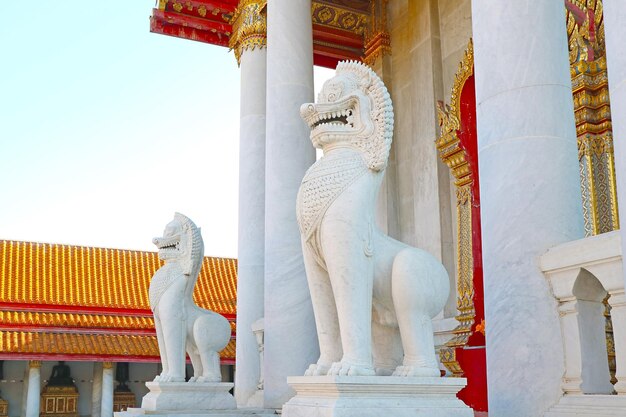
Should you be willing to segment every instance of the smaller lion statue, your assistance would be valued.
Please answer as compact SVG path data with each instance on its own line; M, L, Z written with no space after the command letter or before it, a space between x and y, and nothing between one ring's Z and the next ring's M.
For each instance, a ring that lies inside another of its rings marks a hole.
M337 65L336 75L324 84L317 102L301 105L301 116L311 129L311 139L314 146L323 150L323 157L313 164L304 176L297 196L297 216L300 229L304 260L320 346L320 359L308 368L305 375L344 375L357 376L390 375L409 377L433 377L441 375L435 354L431 319L443 309L449 293L449 276L440 261L425 251L411 247L384 234L375 225L376 200L387 163L393 134L393 112L391 99L382 81L368 66L355 62L342 62Z
M221 377L219 352L229 343L231 330L228 320L217 313L200 308L193 302L193 292L200 271L204 256L204 248L200 230L190 219L180 213L176 213L173 220L166 226L162 237L154 238L153 243L158 247L159 258L166 263L156 271L150 283L149 292L150 307L153 312L163 371L153 380L157 382L185 382L185 351L189 355L195 372L189 382L221 382Z

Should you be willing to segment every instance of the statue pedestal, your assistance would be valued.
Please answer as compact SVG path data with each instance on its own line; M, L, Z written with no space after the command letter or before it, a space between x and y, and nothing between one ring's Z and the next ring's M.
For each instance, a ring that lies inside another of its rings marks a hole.
M180 383L145 382L150 392L143 397L141 408L147 411L195 411L220 410L236 409L236 401L229 391L235 385L232 383L196 383L178 382Z
M258 408L237 409L235 399L228 391L235 385L231 383L189 383L185 382L175 383L147 382L146 385L150 391L142 400L142 408L130 408L126 411L114 413L115 417L270 417L275 416L273 410L266 410Z
M288 377L288 384L296 390L296 395L283 406L282 417L378 417L382 416L405 417L474 417L473 410L457 399L456 393L466 386L466 378L419 378L380 376L367 377L331 376L319 376L315 377Z

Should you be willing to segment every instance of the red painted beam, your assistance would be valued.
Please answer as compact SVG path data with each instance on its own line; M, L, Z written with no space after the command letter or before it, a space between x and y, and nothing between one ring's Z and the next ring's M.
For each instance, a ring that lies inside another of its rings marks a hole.
M346 30L336 29L325 26L314 24L313 27L313 37L314 41L332 43L340 47L351 48L363 50L364 46L364 39L362 35L358 35Z
M114 307L81 306L44 304L24 303L0 302L0 311L19 311L43 313L55 313L86 314L108 315L121 316L146 317L153 317L152 310L146 309L116 308ZM223 313L217 312L226 318L230 321L236 321L236 314Z
M204 9L206 15L210 14L214 15L221 14L224 12L229 13L233 13L238 4L238 0L186 0L182 1L168 1L165 6L165 11L176 11L175 6L178 3L182 7L179 13L193 14L198 15L200 9Z
M100 355L56 354L51 353L41 354L26 354L4 353L0 353L0 360L9 360L13 361L20 360L64 361L89 362L124 362L147 363L160 363L160 356L114 355ZM219 363L226 365L235 365L235 359L221 359ZM189 358L186 362L190 363Z
M232 30L232 26L223 20L218 16L211 16L206 18L193 16L179 13L163 11L158 9L153 9L153 17L164 21L169 24L215 33L229 34Z
M150 32L227 47L232 30L232 26L223 20L221 16L226 7L235 8L237 1L228 2L208 1L199 0L194 2L187 3L179 2L183 7L178 11L173 8L174 3L168 1L165 11L153 8L153 14L150 19ZM314 52L314 64L320 66L334 68L340 60L361 60L364 53L364 40L362 35L358 35L348 31L315 24L313 28ZM221 12L214 15L208 11L204 17L196 15L201 4L208 9L219 8Z
M228 45L228 35L217 31L215 32L195 28L171 23L162 17L159 17L157 12L164 13L157 9L153 9L155 14L150 19L150 32L160 34L207 43L220 46L227 47Z
M57 333L64 333L83 334L87 333L92 334L128 335L155 336L157 331L154 328L146 329L124 328L118 327L79 327L57 326L34 325L16 324L6 324L0 323L0 331L36 332Z
M147 309L117 308L110 307L88 306L57 305L53 304L16 303L7 302L0 302L0 310L7 311L33 311L38 312L61 313L95 314L113 315L122 316L152 316L151 310Z

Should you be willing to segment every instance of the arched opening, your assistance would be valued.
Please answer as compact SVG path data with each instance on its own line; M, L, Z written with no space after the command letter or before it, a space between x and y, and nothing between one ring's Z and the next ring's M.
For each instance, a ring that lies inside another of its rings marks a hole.
M607 296L607 292L596 277L585 269L581 269L572 289L577 302L578 324L580 339L580 350L582 366L581 373L582 382L581 389L584 394L613 394L613 386L610 380L609 366L607 354L605 306L603 302Z

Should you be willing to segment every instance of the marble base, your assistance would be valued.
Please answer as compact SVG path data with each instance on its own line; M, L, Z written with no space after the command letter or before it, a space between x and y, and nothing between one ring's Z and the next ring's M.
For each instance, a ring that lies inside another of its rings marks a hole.
M276 417L276 414L274 410L257 409L248 408L229 410L188 411L180 411L176 412L166 411L149 411L139 408L131 408L126 411L113 413L115 417Z
M148 411L196 411L219 410L236 409L236 402L233 396L229 392L233 387L234 383L191 383L183 382L177 383L145 382L150 392L143 397L141 409Z
M262 408L264 404L264 390L257 390L250 398L247 403L246 406L252 408Z
M378 417L382 416L405 417L474 417L473 411L455 396L466 384L466 378L411 378L386 376L362 377L318 376L316 377L288 377L288 383L298 393L283 406L282 417Z
M558 403L547 412L544 417L579 417L583 416L590 417L613 417L626 415L626 396L610 395L566 395L561 398Z

